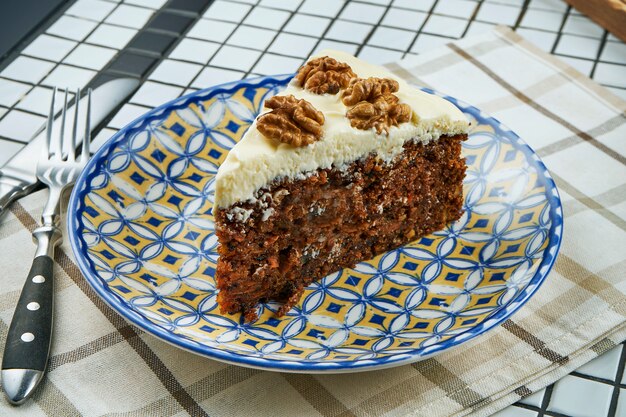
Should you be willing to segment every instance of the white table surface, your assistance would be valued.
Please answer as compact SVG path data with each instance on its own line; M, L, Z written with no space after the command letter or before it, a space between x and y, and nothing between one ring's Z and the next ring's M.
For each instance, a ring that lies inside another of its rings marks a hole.
M366 0L345 2L336 0L205 0L210 6L199 14L181 14L195 20L191 26L163 56L155 55L159 64L143 81L140 88L97 136L94 145L99 146L117 130L151 108L183 94L213 85L250 76L293 72L311 52L324 48L342 49L376 63L390 62L437 47L452 40L487 30L497 24L506 24L543 49L557 56L626 100L626 45L560 0ZM116 58L159 10L169 6L177 0L78 0L47 26L16 56L0 64L0 166L22 147L44 121L52 85L84 87ZM554 384L497 413L497 417L522 416L626 416L626 350L622 344ZM162 34L173 35L165 29Z

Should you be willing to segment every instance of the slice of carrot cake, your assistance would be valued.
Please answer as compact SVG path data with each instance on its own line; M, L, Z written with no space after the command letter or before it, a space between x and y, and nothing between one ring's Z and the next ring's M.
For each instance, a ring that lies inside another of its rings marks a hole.
M257 303L273 300L283 302L279 316L296 304L308 284L326 275L417 239L458 219L462 212L462 184L466 167L461 154L461 142L467 138L469 124L463 113L448 101L413 87L384 69L338 51L324 51L301 67L286 89L265 102L266 111L259 116L220 167L216 178L215 207L216 231L220 246L216 273L219 306L224 313L243 312L247 321L254 320Z

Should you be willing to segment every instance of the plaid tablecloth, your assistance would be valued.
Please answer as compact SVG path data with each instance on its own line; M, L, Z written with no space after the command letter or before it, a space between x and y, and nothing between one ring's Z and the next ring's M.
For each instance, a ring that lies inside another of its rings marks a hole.
M570 67L534 47L508 29L499 28L493 32L462 40L428 53L389 66L396 74L418 84L426 85L476 105L514 130L540 154L556 181L564 204L565 234L558 261L543 287L512 319L478 339L431 359L392 369L355 374L311 375L267 372L225 364L190 354L160 341L129 324L99 299L81 276L66 241L56 253L56 320L48 376L31 401L17 409L0 400L1 415L137 415L292 416L413 415L417 416L488 415L558 379L616 345L626 337L626 104ZM34 251L30 236L47 195L44 190L21 200L0 220L0 263L4 277L0 278L0 343L4 345L7 329Z

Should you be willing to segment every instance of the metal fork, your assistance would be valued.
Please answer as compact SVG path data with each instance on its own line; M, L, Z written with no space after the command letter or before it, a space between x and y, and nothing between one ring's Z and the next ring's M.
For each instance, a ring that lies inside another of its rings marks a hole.
M65 93L59 134L53 141L56 87L53 93L47 125L47 142L37 165L37 178L49 188L49 196L42 213L42 225L33 231L33 238L37 245L34 259L14 313L7 337L2 364L2 385L9 401L16 405L23 403L30 396L44 376L49 353L53 319L53 262L55 246L61 241L62 235L60 227L60 198L65 188L73 183L84 167L89 157L90 137L91 91L88 89L87 111L83 144L78 156L76 151L79 110L80 88L75 94L75 111L71 134L66 131L66 124L68 100L68 89Z

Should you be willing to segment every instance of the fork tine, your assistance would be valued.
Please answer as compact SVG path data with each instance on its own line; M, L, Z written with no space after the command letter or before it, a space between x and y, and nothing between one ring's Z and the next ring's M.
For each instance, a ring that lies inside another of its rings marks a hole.
M59 136L55 144L56 152L55 156L59 159L63 159L63 150L62 145L65 134L65 128L67 112L68 94L68 90L66 87L64 97L64 102L62 111L61 122L61 127Z
M54 119L55 99L57 91L57 87L54 87L53 90L49 113L47 122L46 131L46 158L50 158L52 136L53 132L52 133Z
M75 161L75 155L77 140L79 114L80 92L80 88L78 88L75 95L74 106L74 120L72 132L71 140L69 144L69 148L67 151L67 157L68 161Z
M87 94L87 107L85 125L85 129L83 143L80 158L81 163L86 160L90 157L90 151L91 131L90 127L91 119L91 97L92 89L88 89Z

